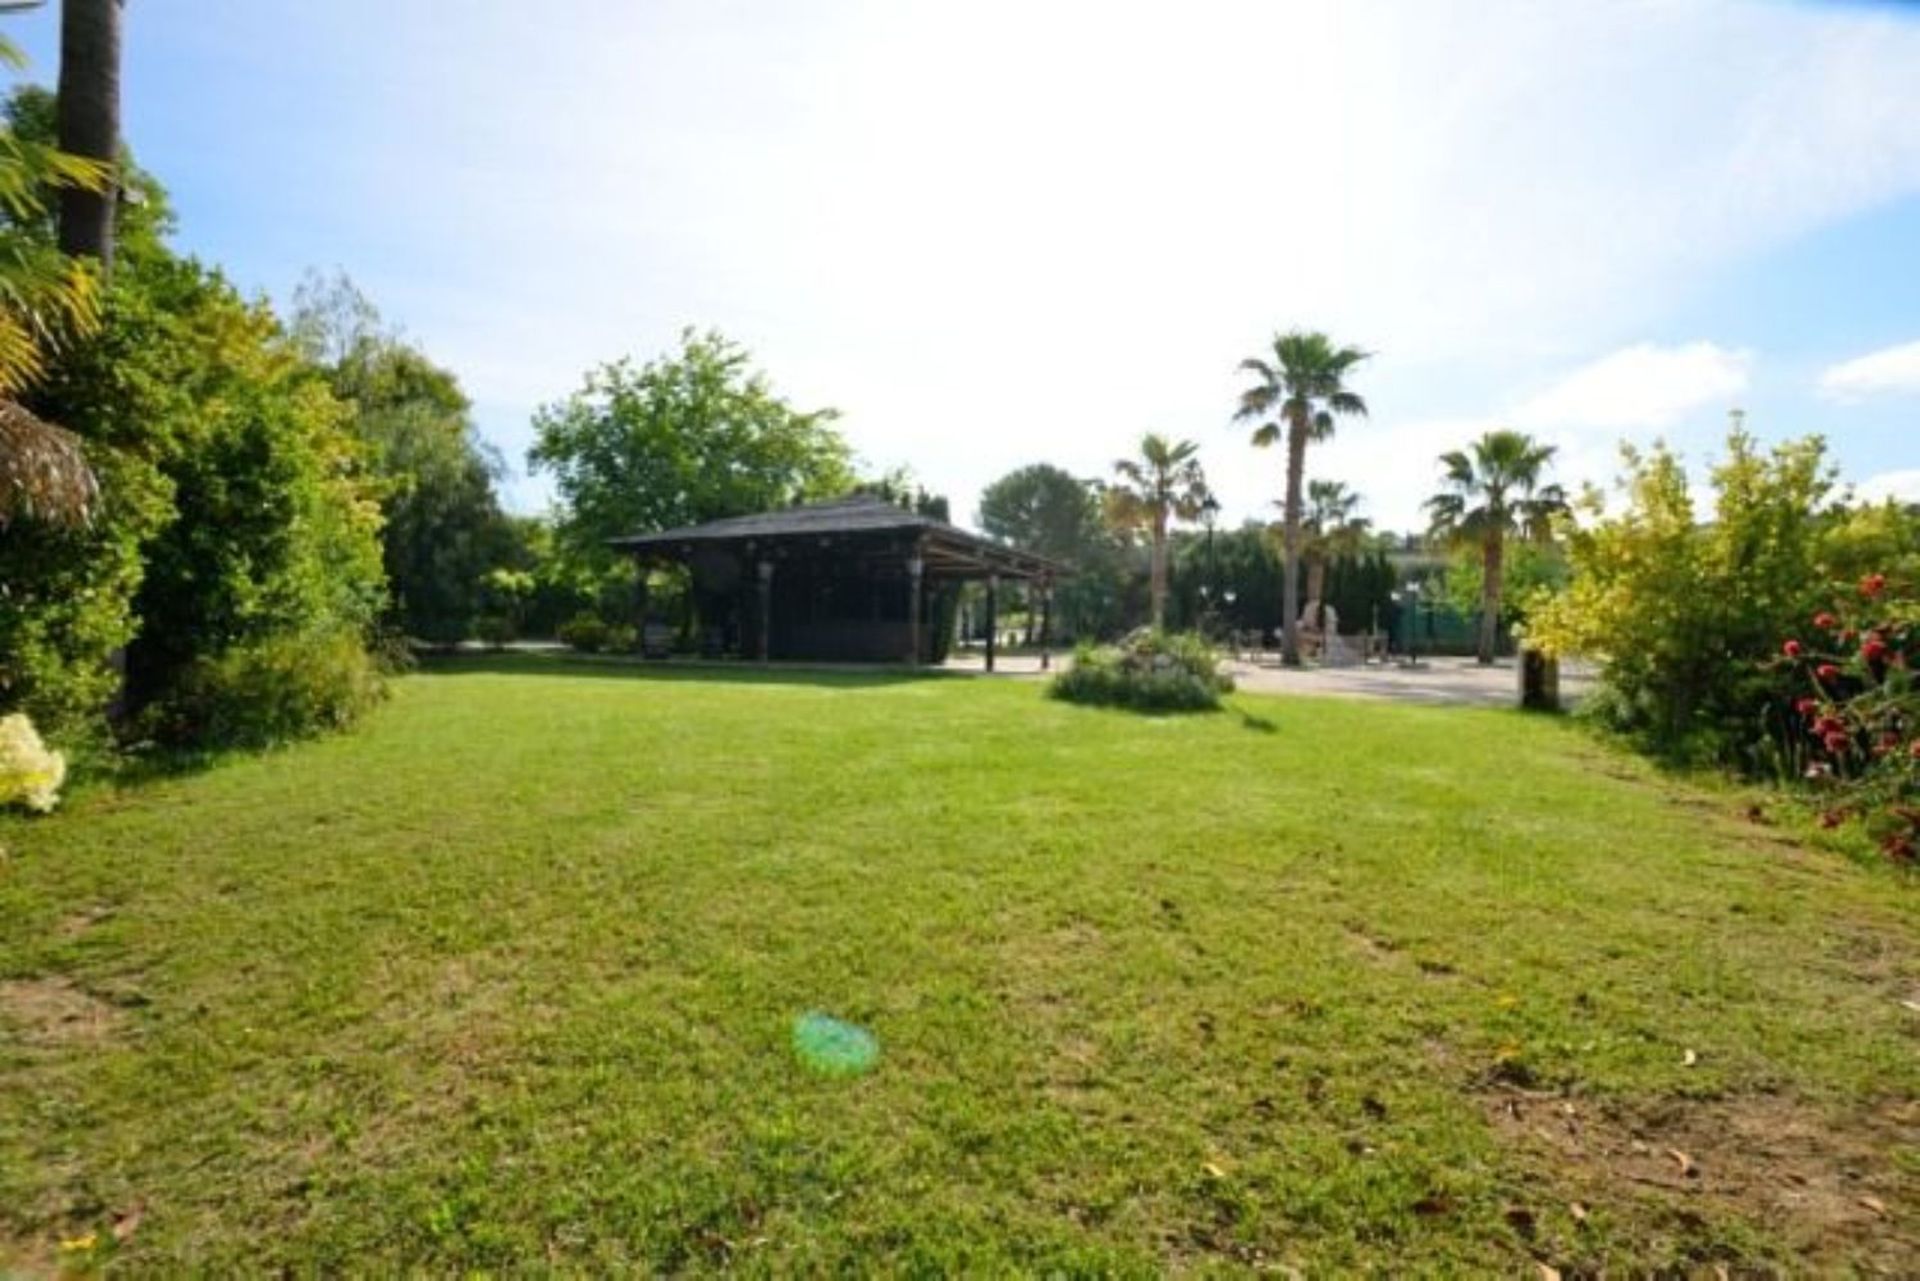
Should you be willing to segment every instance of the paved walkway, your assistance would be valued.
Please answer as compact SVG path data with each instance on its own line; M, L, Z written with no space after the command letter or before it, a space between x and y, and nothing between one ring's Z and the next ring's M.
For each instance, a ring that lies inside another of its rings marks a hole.
M1514 661L1506 659L1484 668L1471 658L1423 658L1413 667L1396 662L1343 667L1281 667L1275 662L1232 661L1227 665L1240 689L1254 693L1375 698L1440 705L1517 706L1519 680ZM1041 671L1037 655L999 655L995 674L1016 677L1037 677ZM1561 677L1562 702L1570 708L1592 687L1590 672L1563 667ZM983 673L984 657L977 651L958 651L945 665L948 670ZM1069 654L1054 654L1054 668L1071 659Z
M1502 660L1484 668L1471 658L1424 658L1415 666L1403 666L1395 662L1346 667L1318 667L1286 668L1274 665L1235 662L1229 665L1240 688L1252 692L1382 698L1409 702L1510 707L1518 705L1518 674L1514 660ZM1571 708L1585 695L1593 683L1589 672L1563 666L1560 681L1562 703Z
M1377 698L1438 705L1517 706L1517 673L1512 659L1483 668L1470 658L1424 659L1411 668L1397 662L1344 667L1281 668L1273 659L1257 664L1239 659L1226 664L1240 689L1250 692L1313 696ZM899 664L828 664L786 663L762 664L677 658L662 666L760 670L809 670L902 673ZM1036 679L1044 675L1037 653L998 654L995 677ZM1563 667L1561 677L1562 703L1571 709L1593 685L1591 673L1584 669ZM984 676L984 653L974 649L954 651L942 670ZM654 662L627 655L595 657L594 661L654 666ZM548 643L527 643L512 647L519 650L563 653L566 647ZM1071 661L1071 651L1051 654L1052 671Z

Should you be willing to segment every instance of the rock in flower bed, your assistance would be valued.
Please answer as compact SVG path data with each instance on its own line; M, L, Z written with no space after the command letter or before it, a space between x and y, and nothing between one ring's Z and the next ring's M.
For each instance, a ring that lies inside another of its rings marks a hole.
M1070 666L1054 678L1048 690L1051 696L1075 703L1126 707L1141 711L1197 711L1218 708L1221 696L1233 690L1233 680L1220 669L1219 654L1198 635L1141 631L1112 646L1080 646Z

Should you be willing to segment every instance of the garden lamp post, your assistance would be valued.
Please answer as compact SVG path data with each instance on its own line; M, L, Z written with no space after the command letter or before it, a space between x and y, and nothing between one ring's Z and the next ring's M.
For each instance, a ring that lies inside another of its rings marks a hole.
M1419 607L1421 595L1418 581L1410 581L1393 595L1405 630L1406 664L1411 667L1418 665L1418 639Z
M1201 505L1201 515L1206 531L1207 578L1209 586L1215 594L1218 590L1218 578L1214 547L1214 530L1222 504L1209 492Z

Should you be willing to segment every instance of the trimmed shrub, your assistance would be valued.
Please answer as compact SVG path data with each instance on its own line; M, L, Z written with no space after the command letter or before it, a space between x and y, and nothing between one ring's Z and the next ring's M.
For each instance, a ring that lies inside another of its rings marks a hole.
M1072 664L1054 678L1049 687L1050 696L1076 703L1125 707L1140 711L1160 712L1214 710L1223 694L1233 691L1232 679L1220 671L1218 653L1198 635L1140 631L1111 647L1082 646L1076 650Z
M58 793L67 773L64 755L46 748L27 715L16 713L0 718L0 809L20 804L34 813L50 812L58 804Z
M142 723L154 739L170 746L223 747L265 747L348 727L386 695L384 675L357 637L348 632L284 633L230 648L217 656L196 661L164 699L149 709Z
M578 651L585 653L598 653L608 649L611 628L594 613L582 612L556 628L557 638L563 643Z
M518 636L512 618L498 614L483 614L476 621L473 628L474 637L491 649L499 650Z

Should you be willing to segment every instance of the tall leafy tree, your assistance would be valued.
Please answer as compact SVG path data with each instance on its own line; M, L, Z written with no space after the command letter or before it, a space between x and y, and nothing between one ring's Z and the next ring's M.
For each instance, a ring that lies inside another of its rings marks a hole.
M1052 464L1040 463L1019 468L995 480L981 494L976 520L983 532L1013 546L1071 564L1082 558L1093 543L1104 541L1098 495L1091 484Z
M1052 464L1040 463L1016 469L993 481L981 494L975 522L989 536L1062 563L1073 572L1054 587L1054 624L1072 638L1111 633L1123 625L1127 580L1123 550L1103 517L1103 486L1097 481L1080 478Z
M1361 496L1341 481L1312 480L1308 483L1303 524L1306 535L1304 553L1307 564L1307 597L1317 612L1316 625L1322 625L1326 600L1326 575L1329 562L1344 556L1353 556L1362 550L1370 528L1370 521L1356 514L1363 501Z
M951 521L950 502L946 496L929 491L915 479L909 469L895 468L878 476L860 481L855 487L855 493L870 495L920 515L943 521Z
M493 488L501 462L477 435L468 400L454 376L382 324L377 310L343 273L329 278L310 274L297 293L290 330L304 351L324 369L336 395L352 407L354 430L364 444L382 506L382 558L390 590L389 621L407 635L436 643L452 643L468 636L482 603L487 573L512 559L512 539Z
M1555 450L1516 430L1489 431L1464 451L1451 451L1440 458L1444 474L1443 489L1427 500L1434 535L1479 548L1482 562L1481 613L1478 642L1478 662L1488 665L1494 660L1502 598L1506 543L1509 537L1539 539L1549 536L1551 517L1568 509L1561 487L1543 482Z
M60 347L24 402L36 414L74 429L100 479L100 499L83 528L17 524L0 539L0 698L73 737L100 734L104 709L116 690L129 714L170 698L190 674L238 650L307 638L353 642L367 627L384 594L376 507L347 412L268 308L241 296L217 271L174 253L164 239L172 220L163 188L123 156L120 185L140 190L143 200L122 210L116 228L116 267L98 332ZM28 90L8 102L7 121L22 139L52 148L56 106L50 95ZM5 230L53 248L53 218L13 221ZM116 673L114 654L124 648L125 682Z
M531 468L551 474L564 509L558 530L573 552L592 565L611 567L607 539L843 495L856 485L849 446L832 426L835 410L799 411L776 393L745 350L716 332L700 333L684 329L677 352L639 365L626 358L590 371L581 389L535 414L536 441L528 455Z
M1269 447L1284 440L1287 450L1283 527L1284 564L1283 661L1293 666L1299 663L1297 616L1302 537L1304 467L1307 444L1332 436L1338 416L1366 415L1367 403L1347 386L1346 378L1369 354L1357 348L1338 346L1321 332L1291 331L1274 337L1270 356L1241 361L1240 371L1254 375L1257 380L1242 392L1235 420L1256 422L1251 441L1258 447Z
M1154 432L1142 437L1137 457L1118 460L1112 465L1117 481L1106 490L1107 517L1117 528L1146 532L1151 542L1149 583L1151 623L1157 629L1164 625L1167 586L1167 550L1169 530L1173 521L1196 519L1209 492L1198 457L1198 444L1187 439L1176 443Z

